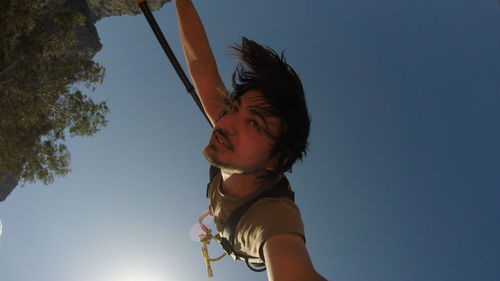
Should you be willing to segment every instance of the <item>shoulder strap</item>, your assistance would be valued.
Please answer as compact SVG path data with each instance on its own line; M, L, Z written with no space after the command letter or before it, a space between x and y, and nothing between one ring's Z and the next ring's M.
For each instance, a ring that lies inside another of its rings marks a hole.
M236 227L240 219L247 210L255 203L259 200L263 198L270 197L275 197L277 198L282 197L286 197L294 201L294 193L290 187L287 179L284 176L277 185L271 189L261 193L257 196L239 207L233 211L228 220L224 228L224 232L229 233L230 241L233 241Z
M260 267L264 267L263 269L256 269L249 266L248 259L251 258L258 258L256 257L248 256L248 255L234 251L234 239L237 225L241 218L250 208L254 204L262 198L273 197L279 198L280 197L285 197L290 199L294 202L294 193L291 189L288 180L284 176L278 184L274 187L266 191L261 193L257 196L239 207L232 212L224 228L224 233L228 233L227 234L228 239L221 237L221 244L225 251L230 255L237 259L245 260L249 268L254 271L261 271L265 270L265 266L263 263L254 263L254 265Z

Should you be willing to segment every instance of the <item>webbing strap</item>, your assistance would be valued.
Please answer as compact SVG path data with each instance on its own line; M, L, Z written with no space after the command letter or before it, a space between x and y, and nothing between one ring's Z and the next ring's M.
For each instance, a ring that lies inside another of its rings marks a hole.
M265 270L265 266L264 263L251 263L255 266L264 268L255 269L250 266L248 259L258 259L258 257L254 257L234 251L234 240L236 231L236 227L242 217L250 208L254 204L261 199L269 197L276 197L274 198L285 197L294 201L294 193L291 189L286 177L282 177L279 183L274 187L269 190L263 192L254 198L250 200L233 211L224 227L224 233L228 239L222 237L221 244L226 252L237 259L245 260L248 266L251 270L260 272Z
M183 70L176 57L169 45L149 7L146 0L136 0L136 2L139 6L142 11L152 30L157 39L168 58L178 75L185 87L187 92L189 93L208 122L212 126L210 119L209 119L197 94L194 87L191 83L189 79Z

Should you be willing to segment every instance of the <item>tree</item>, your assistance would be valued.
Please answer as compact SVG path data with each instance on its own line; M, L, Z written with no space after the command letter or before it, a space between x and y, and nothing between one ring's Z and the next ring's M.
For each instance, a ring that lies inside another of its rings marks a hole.
M9 175L22 183L40 181L46 184L53 182L55 176L63 176L69 172L70 153L64 143L66 136L92 136L107 124L105 116L109 111L105 102L96 103L79 89L79 85L91 90L98 83L102 83L104 76L104 68L91 60L91 56L84 50L79 49L76 30L85 23L86 17L65 1L57 0L42 4L37 0L2 0L2 14L0 18L0 99L0 175Z

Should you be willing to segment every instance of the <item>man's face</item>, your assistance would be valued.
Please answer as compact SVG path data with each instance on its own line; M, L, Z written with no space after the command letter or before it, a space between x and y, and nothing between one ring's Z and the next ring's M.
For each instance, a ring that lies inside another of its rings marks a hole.
M266 116L265 111L269 106L261 92L253 90L247 92L241 96L239 102L234 102L233 107L223 116L216 122L208 145L204 150L204 155L211 164L220 168L234 173L243 174L248 174L263 171L274 167L271 151L275 143L275 139L280 133L281 120L277 117L271 116Z

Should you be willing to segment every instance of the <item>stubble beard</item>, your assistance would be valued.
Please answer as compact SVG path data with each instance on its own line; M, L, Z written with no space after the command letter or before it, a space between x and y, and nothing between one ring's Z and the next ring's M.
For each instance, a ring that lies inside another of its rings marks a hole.
M233 163L229 163L221 161L217 156L217 152L218 148L212 144L208 144L203 151L204 156L209 163L214 166L229 173L234 174L251 174L257 172L257 169L252 169L248 167L244 167L243 165L238 165Z
M214 166L220 169L226 170L227 171L231 171L235 173L242 173L241 169L239 169L228 163L223 162L216 156L218 148L214 145L212 144L208 144L203 151L204 156L209 163Z

